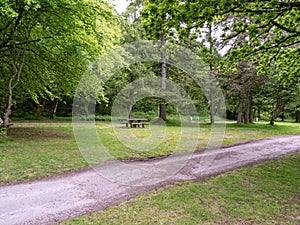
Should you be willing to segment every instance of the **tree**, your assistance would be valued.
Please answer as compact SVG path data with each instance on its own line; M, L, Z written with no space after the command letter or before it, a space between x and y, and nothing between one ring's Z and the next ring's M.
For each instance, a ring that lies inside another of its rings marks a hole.
M300 16L300 3L295 0L287 1L269 0L271 1L249 0L244 1L228 0L219 0L203 1L187 0L185 1L173 1L165 6L163 10L167 10L169 20L165 27L175 30L180 40L193 37L190 35L195 30L203 27L205 23L213 21L224 22L222 30L224 43L228 43L232 45L232 41L235 41L234 47L239 46L239 50L231 50L232 57L231 60L235 59L239 62L242 58L251 62L261 58L260 62L273 62L275 61L284 63L288 73L282 75L282 80L286 82L293 77L299 82L299 53L300 31L297 26ZM250 37L246 40L238 40L241 35ZM159 14L160 12L151 11L154 13ZM164 7L163 2L159 7ZM287 54L289 59L286 59ZM152 18L156 16L151 15Z
M123 90L124 97L123 102L127 104L126 106L128 110L127 118L132 118L133 108L135 103L134 98L137 92L136 87L130 85L136 80L143 77L148 76L154 76L151 66L152 66L152 62L141 62L128 65L128 64L134 56L135 51L143 41L145 36L145 32L141 23L141 19L139 15L139 11L142 5L142 1L138 0L130 3L125 12L121 15L120 19L121 23L121 30L122 38L119 43L123 53L119 55L120 59L115 59L120 66L122 68L118 71L108 80L103 85L105 97L98 105L98 110L110 115L112 106L117 95ZM127 43L131 43L137 48L130 52L128 48L123 48L123 45L129 44ZM143 49L146 53L149 49L144 48ZM102 64L104 62L98 62Z
M160 76L161 74L161 90L164 91L168 88L166 86L167 72L167 68L166 55L164 47L167 42L169 38L169 27L167 26L169 19L168 10L167 6L168 4L172 5L172 2L168 2L152 1L144 1L144 6L142 14L143 16L143 24L145 28L147 36L151 39L155 39L156 38L160 40L161 58L162 59ZM159 105L159 118L163 120L163 121L167 121L166 104L162 102ZM153 15L153 11L154 12L154 18Z
M204 61L205 62L209 65L209 100L210 119L210 123L213 124L215 123L215 117L216 107L215 107L217 99L216 100L217 95L216 91L214 87L215 85L214 83L216 80L218 72L218 67L221 60L220 52L219 54L218 51L218 47L217 39L215 36L219 26L220 25L212 22L210 23L205 23L203 28L197 30L199 32L195 31L198 37L197 39L202 39L199 46L196 52L200 52L200 55ZM197 40L198 43L201 40Z
M275 120L278 118L281 113L283 113L284 109L288 104L291 100L291 99L295 97L294 93L289 92L291 91L291 90L280 85L279 88L281 89L277 89L277 90L273 103L273 110L271 111L270 118L270 125L274 125L275 124Z
M47 0L27 1L1 1L0 6L0 55L3 60L0 64L0 71L4 81L0 87L9 91L3 93L7 98L5 109L5 115L4 124L8 123L13 103L13 95L19 85L38 103L38 96L48 97L51 99L61 98L62 94L71 94L75 89L74 85L79 81L80 76L86 68L87 64L91 61L98 55L105 50L105 46L109 46L112 40L116 37L116 21L109 5L103 1L91 1Z
M270 64L276 62L275 66L277 71L281 70L283 66L285 73L282 72L279 78L284 83L296 83L300 82L299 45L300 39L299 30L297 25L300 17L300 3L295 0L287 1L269 0L271 1L248 0L244 1L228 0L197 1L193 0L188 0L184 1L145 1L144 19L146 28L152 32L152 38L158 39L159 36L155 30L159 30L159 24L161 24L161 16L167 13L168 19L165 25L165 32L181 41L192 38L197 39L199 35L193 35L196 33L201 33L201 29L208 23L214 22L223 23L222 27L219 31L222 35L222 39L223 45L231 46L227 63L236 65L243 60L251 61L257 64L256 69L258 75L264 74L264 70L270 66Z
M261 78L263 79L257 83L255 88L253 92L254 96L254 107L257 111L257 115L259 118L261 112L267 113L271 125L275 125L275 121L279 116L283 121L285 113L288 117L295 116L299 102L299 100L297 96L299 96L299 83L293 84L289 84L281 82L279 78L282 71L277 71L275 65L273 65L268 69L269 71L267 75L263 77L257 76L258 79Z

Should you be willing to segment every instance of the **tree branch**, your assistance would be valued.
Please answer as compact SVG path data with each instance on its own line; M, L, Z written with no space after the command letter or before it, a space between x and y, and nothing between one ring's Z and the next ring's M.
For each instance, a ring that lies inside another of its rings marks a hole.
M299 34L294 34L292 35L291 35L285 38L279 42L269 47L265 48L260 47L256 49L255 50L250 52L245 55L246 57L263 50L263 51L267 51L274 48L283 47L283 48L291 46L300 42L300 41L294 42L293 43L282 46L280 45L285 42L289 39L295 37L299 36L297 35Z
M294 8L300 8L300 2L289 2L291 1L287 2L282 2L282 1L279 3L281 7Z
M0 51L0 52L4 52L8 51L12 49L16 46L25 45L32 43L36 43L42 40L50 39L54 37L50 36L48 37L46 37L42 38L29 41L17 43L9 45L6 45L5 47L6 49Z
M288 28L280 24L273 20L271 20L271 23L274 23L272 24L279 28L289 33L295 33L299 35L300 35L300 32L296 31L298 30Z

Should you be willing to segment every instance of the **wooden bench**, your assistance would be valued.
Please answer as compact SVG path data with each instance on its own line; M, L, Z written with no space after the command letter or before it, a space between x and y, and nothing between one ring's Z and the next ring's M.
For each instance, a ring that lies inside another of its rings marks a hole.
M128 121L123 121L119 123L127 125L126 126L126 127L135 128L140 127L145 128L145 125L150 124L150 122L147 122L146 119L131 119L133 118L126 120Z
M145 127L146 124L150 124L150 122L146 122L142 121L144 122L134 122L130 123L131 127L140 127L141 124L142 128L146 128Z

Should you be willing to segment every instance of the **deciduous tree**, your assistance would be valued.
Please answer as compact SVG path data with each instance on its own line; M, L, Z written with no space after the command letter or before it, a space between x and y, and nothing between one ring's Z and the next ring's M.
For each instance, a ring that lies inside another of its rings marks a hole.
M4 124L8 123L13 103L13 95L16 94L16 88L21 85L23 90L27 92L38 103L38 96L43 96L52 99L61 98L62 94L71 95L74 91L76 84L79 80L80 76L86 68L87 64L112 45L112 40L118 36L116 35L118 27L111 9L107 2L103 1L94 1L90 0L80 1L59 0L13 1L5 0L0 2L0 57L1 55L0 70L2 79L1 88L8 91L2 93L7 99L1 109L5 108L5 115Z

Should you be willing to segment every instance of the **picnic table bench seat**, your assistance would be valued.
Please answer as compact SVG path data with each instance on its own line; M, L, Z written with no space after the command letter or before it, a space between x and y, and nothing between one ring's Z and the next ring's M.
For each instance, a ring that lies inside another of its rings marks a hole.
M146 124L150 124L150 122L149 122L144 119L129 119L126 121L122 121L121 124L126 124L126 128L127 127L131 126L129 127L134 128L142 126L142 128L146 128L145 127Z
M144 129L146 124L150 124L150 122L147 122L143 121L141 122L133 122L129 124L132 124L130 125L134 127L138 126L139 128L140 124Z

